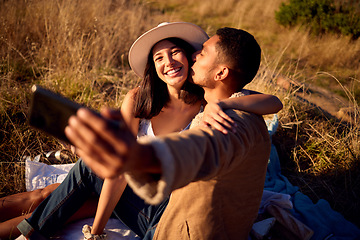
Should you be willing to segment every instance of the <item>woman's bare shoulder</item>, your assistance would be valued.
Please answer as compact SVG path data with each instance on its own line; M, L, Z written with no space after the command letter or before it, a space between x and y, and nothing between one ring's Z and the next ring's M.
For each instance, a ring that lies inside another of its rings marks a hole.
M135 98L138 91L139 87L136 87L136 88L129 90L127 94L125 96L122 104L122 108L125 107L130 107L134 106L135 102Z
M136 104L135 100L136 94L138 90L138 86L137 88L131 89L126 95L122 103L121 108L121 112L123 116L124 121L126 122L134 134L136 135L138 130L139 120L139 119L135 117L135 104Z

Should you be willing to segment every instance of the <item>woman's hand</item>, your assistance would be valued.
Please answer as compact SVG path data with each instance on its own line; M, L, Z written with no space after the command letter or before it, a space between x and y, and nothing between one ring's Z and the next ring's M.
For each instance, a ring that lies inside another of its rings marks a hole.
M216 129L224 133L225 134L227 134L229 129L230 130L235 131L235 127L234 129L235 124L233 120L223 111L221 106L221 102L217 101L213 102L210 102L205 106L201 125L204 126L211 126Z

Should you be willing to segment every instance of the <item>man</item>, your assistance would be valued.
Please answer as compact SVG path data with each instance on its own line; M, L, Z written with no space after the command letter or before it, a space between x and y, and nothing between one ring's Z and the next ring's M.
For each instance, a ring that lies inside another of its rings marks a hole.
M100 177L116 177L120 174L124 173L133 191L150 204L160 204L150 210L145 223L135 214L121 212L129 209L118 210L119 218L137 233L144 232L144 228L157 227L153 239L247 239L250 229L256 217L262 194L266 171L267 162L270 152L270 141L266 125L261 117L250 113L230 110L225 112L236 122L236 132L230 132L226 135L212 128L196 127L180 134L172 134L154 139L146 139L138 143L126 126L115 127L108 121L95 115L84 109L80 109L76 117L72 117L66 130L67 137L79 148L79 154L90 170L81 161L72 171L67 179L67 187L60 187L38 207L29 220L21 223L19 227L23 234L32 238L40 232L46 235L51 235L52 225L65 221L81 204L80 199L98 189L93 171ZM239 91L254 78L259 66L261 50L253 36L244 31L230 28L218 29L216 35L205 42L201 51L195 54L195 62L193 66L193 82L205 88L205 100L224 99ZM121 117L105 109L102 113L105 118L121 119ZM170 199L165 211L163 203L171 193ZM62 194L65 198L60 198L61 204L57 203L56 198ZM118 205L125 204L124 194ZM145 233L142 237L151 237ZM67 201L70 197L75 201Z

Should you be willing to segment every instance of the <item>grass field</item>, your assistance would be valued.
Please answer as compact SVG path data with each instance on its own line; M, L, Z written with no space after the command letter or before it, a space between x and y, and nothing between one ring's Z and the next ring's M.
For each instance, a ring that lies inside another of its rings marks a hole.
M218 27L229 26L245 29L255 35L263 50L261 68L256 79L248 88L279 96L285 108L279 113L280 123L278 132L274 137L274 142L278 149L284 174L315 202L321 198L328 200L333 208L360 227L360 163L359 129L360 73L360 41L351 41L345 36L325 35L318 37L309 34L305 27L283 28L276 24L274 14L282 0L205 1L187 0L150 1L106 0L76 1L64 0L53 1L38 0L0 1L0 196L24 191L24 167L22 161L23 156L35 156L39 153L62 148L59 142L30 128L27 124L31 85L40 84L77 101L97 109L102 106L119 107L126 92L138 84L139 79L130 70L127 60L127 53L132 43L141 33L163 21L188 21L199 25L212 35ZM349 122L341 122L310 104L298 100L299 91L305 91L308 85L320 86L346 99L349 109ZM299 84L285 89L276 84L279 78L286 78Z

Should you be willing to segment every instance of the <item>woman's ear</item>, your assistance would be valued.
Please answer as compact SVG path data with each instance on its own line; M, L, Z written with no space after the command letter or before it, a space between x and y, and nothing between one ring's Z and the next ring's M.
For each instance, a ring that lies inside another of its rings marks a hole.
M215 81L221 81L227 78L229 74L229 68L226 66L219 66L215 76Z

